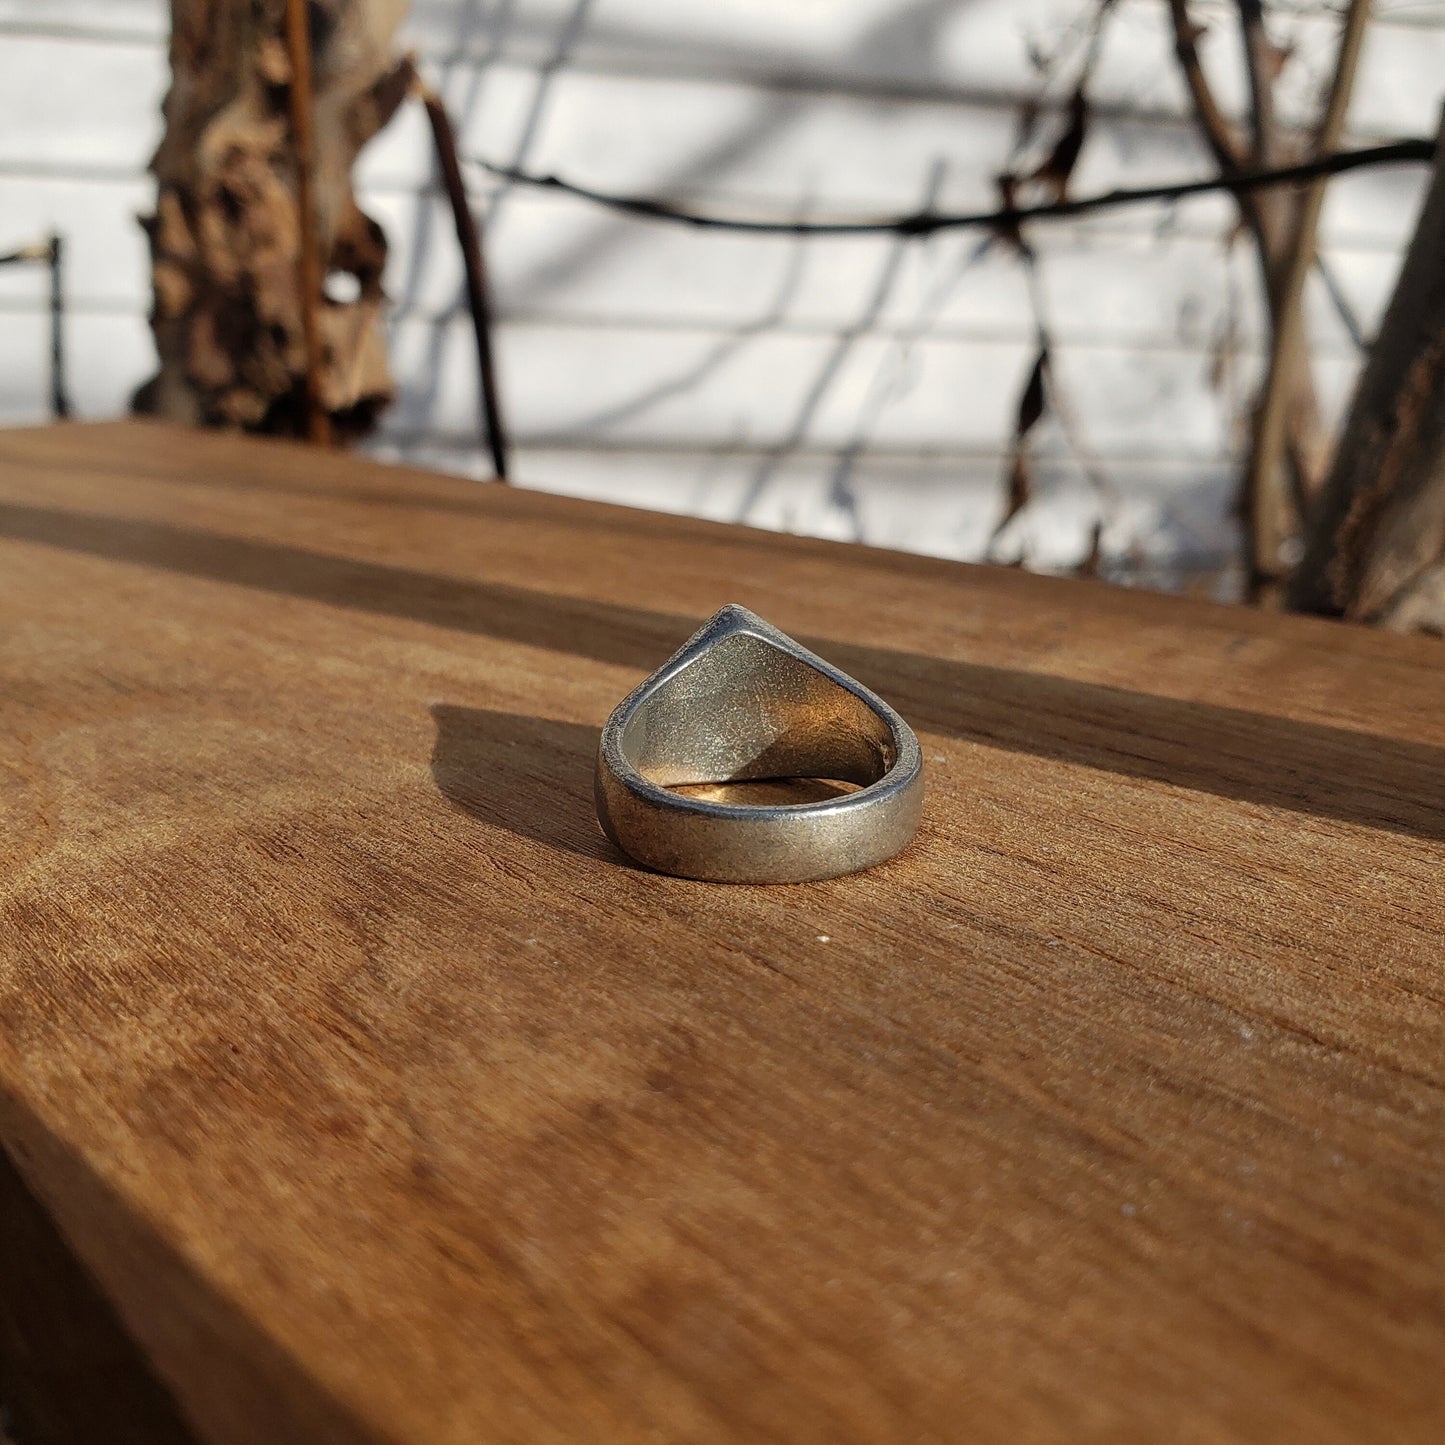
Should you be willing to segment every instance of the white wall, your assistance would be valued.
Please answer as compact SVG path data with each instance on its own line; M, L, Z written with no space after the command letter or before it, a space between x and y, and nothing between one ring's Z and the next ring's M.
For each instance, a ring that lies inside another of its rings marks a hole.
M1032 348L1033 318L1018 263L963 232L920 241L738 237L619 218L563 197L496 187L477 176L502 324L498 341L505 402L524 482L555 489L956 556L980 556L999 513L1001 461ZM666 195L721 209L793 216L992 204L992 176L1008 162L1021 98L1034 90L1029 40L1054 43L1081 11L1072 0L416 0L408 36L448 98L469 151L613 190ZM1176 208L1117 211L1035 232L1058 377L1072 417L1072 442L1056 424L1040 429L1039 498L1011 528L1002 552L1022 550L1035 565L1066 566L1082 554L1096 516L1115 561L1215 560L1231 545L1227 515L1239 393L1257 362L1259 325L1247 252L1226 253L1229 204L1212 196ZM69 379L82 416L115 415L151 367L145 250L133 217L149 204L144 166L158 133L167 9L159 0L0 0L0 251L56 225L69 241ZM393 363L403 391L377 450L479 474L473 369L450 223L433 185L423 118L409 108L362 158L363 199L392 237ZM1079 192L1206 173L1170 59L1163 0L1120 0L1093 90L1099 112L1074 183ZM1445 6L1394 0L1372 30L1352 120L1352 140L1434 133L1445 71ZM1343 177L1332 185L1323 228L1328 261L1368 329L1387 295L1420 190L1418 167ZM46 411L44 283L40 271L0 270L0 422L39 421ZM1309 305L1325 403L1343 405L1356 367L1355 347L1318 284ZM1294 6L1279 21L1297 43L1295 102L1307 105L1329 59L1334 25L1314 5ZM1227 7L1208 0L1206 51L1239 104ZM1232 386L1219 384L1215 357L1232 313L1242 356Z

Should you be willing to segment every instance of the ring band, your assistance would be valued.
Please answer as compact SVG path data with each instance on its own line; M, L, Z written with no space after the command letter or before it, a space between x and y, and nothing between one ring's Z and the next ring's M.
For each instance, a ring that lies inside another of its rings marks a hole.
M599 743L595 787L598 820L613 842L636 861L661 872L708 881L778 883L830 878L871 867L899 853L916 832L923 802L922 757L916 737L900 716L872 692L735 603L722 608L677 653L619 704L608 720ZM679 786L814 777L857 785L857 790L816 802L750 806L709 801L672 791Z

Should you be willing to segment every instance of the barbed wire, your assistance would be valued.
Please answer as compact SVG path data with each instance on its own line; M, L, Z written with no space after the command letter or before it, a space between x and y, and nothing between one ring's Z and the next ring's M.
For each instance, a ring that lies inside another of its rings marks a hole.
M748 233L802 236L896 235L916 238L951 229L991 229L1005 232L1025 222L1066 218L1127 205L1171 201L1214 192L1237 194L1280 185L1297 184L1376 165L1433 162L1436 146L1434 139L1410 138L1372 147L1335 153L1293 165L1137 188L1119 188L1090 196L1063 198L1030 206L1006 206L991 211L950 213L929 210L890 217L809 221L739 217L695 211L657 199L600 191L551 174L534 173L478 157L466 157L468 164L507 182L565 194L621 213L698 228Z

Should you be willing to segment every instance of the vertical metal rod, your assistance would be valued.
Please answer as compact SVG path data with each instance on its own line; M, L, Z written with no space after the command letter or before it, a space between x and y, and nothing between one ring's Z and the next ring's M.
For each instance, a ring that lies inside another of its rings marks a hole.
M311 54L307 0L286 0L287 42L292 72L291 115L296 162L299 247L297 278L305 355L305 391L308 436L314 444L330 444L330 421L321 394L321 343L319 313L323 283L321 271L314 187L314 145Z
M48 256L50 279L50 339L51 403L53 415L58 419L68 418L71 414L65 381L64 346L63 237L56 232L49 237Z
M426 110L464 264L467 292L477 351L483 429L497 479L508 482L508 450L501 412L492 342L493 317L479 229L467 198L452 125L439 96L418 79L416 88Z

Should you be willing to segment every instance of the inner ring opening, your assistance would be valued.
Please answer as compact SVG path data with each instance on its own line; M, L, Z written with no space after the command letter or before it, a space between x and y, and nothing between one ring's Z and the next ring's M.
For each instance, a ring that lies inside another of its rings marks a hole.
M643 701L625 724L620 741L623 755L644 777L661 786L706 798L710 789L726 789L727 796L713 800L764 805L817 801L879 781L896 762L897 749L886 722L857 695L798 658L753 635L740 632L690 662ZM759 784L786 785L758 791Z

